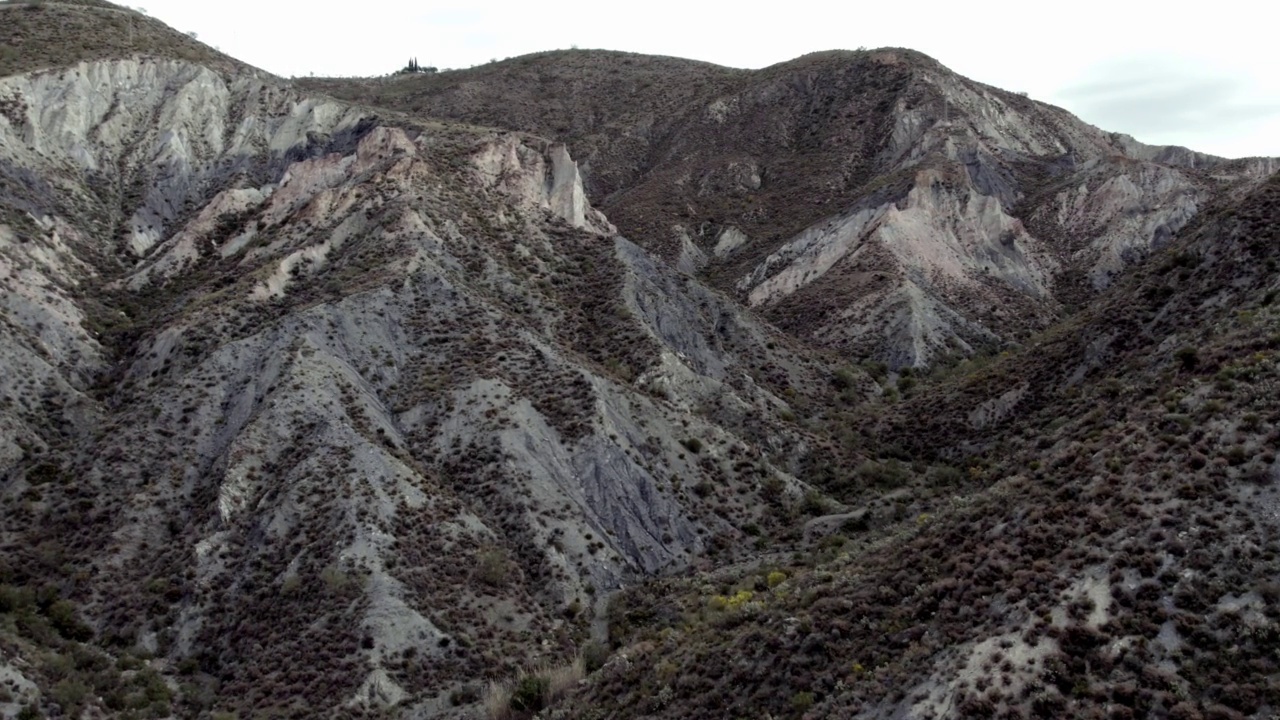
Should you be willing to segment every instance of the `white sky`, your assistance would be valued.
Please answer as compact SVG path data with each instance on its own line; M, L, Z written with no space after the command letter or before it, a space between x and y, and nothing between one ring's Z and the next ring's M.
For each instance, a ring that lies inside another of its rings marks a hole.
M826 0L788 0L779 4L653 0L637 3L577 0L493 0L486 5L448 0L383 0L288 2L280 0L137 0L150 14L242 60L280 75L383 75L402 67L411 55L423 65L458 68L538 51L578 46L687 57L735 67L758 68L818 50L892 46L920 49L962 75L1065 107L1106 130L1126 132L1147 143L1181 145L1227 157L1280 154L1280 59L1274 45L1275 12L1258 0L1219 0L1195 13L1177 11L1178 3L1123 0L1069 0L1050 13L1039 3L1002 0L924 0L867 3Z

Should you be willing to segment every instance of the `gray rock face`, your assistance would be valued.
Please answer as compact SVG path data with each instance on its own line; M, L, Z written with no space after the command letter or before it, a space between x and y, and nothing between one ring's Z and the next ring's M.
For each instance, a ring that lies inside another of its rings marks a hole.
M396 706L434 715L462 683L556 654L588 632L598 599L632 578L680 570L718 548L741 546L742 525L775 523L762 514L765 481L799 484L765 456L788 463L806 450L803 435L760 420L788 410L782 387L821 387L822 367L773 346L787 342L727 298L676 272L624 238L586 201L580 171L563 146L509 133L381 121L362 109L305 96L254 74L228 78L182 62L126 59L3 79L0 95L24 109L18 117L0 116L0 167L6 180L35 177L0 208L0 394L0 490L10 501L35 487L37 471L77 477L75 485L51 487L29 511L74 525L74 554L97 570L77 591L89 616L127 643L151 647L165 663L197 658L222 677L225 705L250 713L266 700L235 690L263 686L255 668L276 667L299 683L298 656L335 679L304 691L312 708ZM172 588L165 612L147 610L145 588ZM19 539L36 526L12 515L0 530Z

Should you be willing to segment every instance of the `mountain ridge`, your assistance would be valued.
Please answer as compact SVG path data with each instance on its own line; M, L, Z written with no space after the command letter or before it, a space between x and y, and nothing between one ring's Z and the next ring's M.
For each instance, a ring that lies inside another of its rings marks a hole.
M216 58L156 23L155 55L137 54L128 25L99 27L89 50L64 53L54 5L18 13L7 32L46 47L53 63L0 77L0 635L0 714L127 717L724 717L1259 716L1280 704L1276 622L1276 357L1276 163L1149 148L1081 124L1060 110L968 81L907 50L815 54L753 74L690 62L570 50L449 77L293 83ZM530 117L552 131L488 126Z
M1063 275L1073 305L1162 242L1204 203L1233 193L1275 170L1274 159L1229 161L1179 148L1157 148L1088 126L1062 110L962 78L921 53L898 49L816 53L760 70L744 71L615 53L568 51L521 57L467 70L378 81L304 80L304 86L420 114L532 131L561 138L582 161L588 193L624 234L681 268L763 309L766 317L815 345L894 365L927 366L940 356L1019 341L1061 315L1051 287ZM912 214L898 218L913 186L943 204L923 213L943 223L927 230ZM889 283L850 292L850 277L887 277ZM1031 322L1019 326L989 309L1003 303ZM919 233L955 237L945 256L932 257L937 243ZM1096 237L1091 247L1072 247L1054 238L1064 234ZM1087 186L1073 207L1062 191ZM895 326L903 331L884 335L878 329ZM848 317L873 318L865 327ZM1060 187L1052 196L1040 186Z

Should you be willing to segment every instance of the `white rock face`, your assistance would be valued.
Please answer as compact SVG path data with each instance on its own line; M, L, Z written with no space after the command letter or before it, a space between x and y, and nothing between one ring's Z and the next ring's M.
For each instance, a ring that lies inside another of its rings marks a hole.
M602 234L611 234L617 231L600 212L588 209L581 173L563 144L546 144L541 148L526 146L516 134L508 134L485 146L473 158L480 181L487 186L501 190L525 206L543 208L573 226Z
M1087 267L1087 274L1096 289L1106 288L1114 277L1167 242L1194 217L1202 203L1209 199L1209 191L1178 170L1167 166L1148 164L1120 174L1101 170L1083 178L1077 187L1059 192L1056 197L1056 208L1047 205L1040 214L1042 218L1055 209L1055 222L1074 236L1088 241L1088 245L1075 252L1073 260Z
M739 282L738 289L747 293L750 304L754 306L791 294L824 274L842 260L854 254L887 211L885 206L859 210L846 217L828 222L805 232L766 259L752 274Z
M886 347L895 360L926 365L933 356L949 348L968 351L972 339L994 340L997 335L950 307L967 290L994 280L1037 302L1049 298L1059 264L1048 247L1028 233L1021 222L1005 213L1001 201L967 187L955 187L933 170L919 171L909 193L900 201L856 209L846 215L810 228L767 258L737 284L752 306L765 307L782 301L817 282L839 265L884 273L883 258L891 258L900 287L895 291L879 291L857 297L814 335L825 340L860 341Z
M748 238L742 231L735 227L730 226L722 230L717 237L717 241L712 254L719 258L724 258L743 246L748 242Z

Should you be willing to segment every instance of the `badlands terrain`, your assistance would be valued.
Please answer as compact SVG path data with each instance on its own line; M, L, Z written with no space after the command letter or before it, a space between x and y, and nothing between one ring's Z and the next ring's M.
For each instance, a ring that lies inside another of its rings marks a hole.
M1280 160L1229 160L1107 133L1049 105L960 77L926 56L904 49L817 53L755 72L609 51L555 51L462 70L372 78L284 80L234 60L133 10L97 1L0 2L0 718L825 718L1078 717L1269 718L1280 711L1280 304Z

